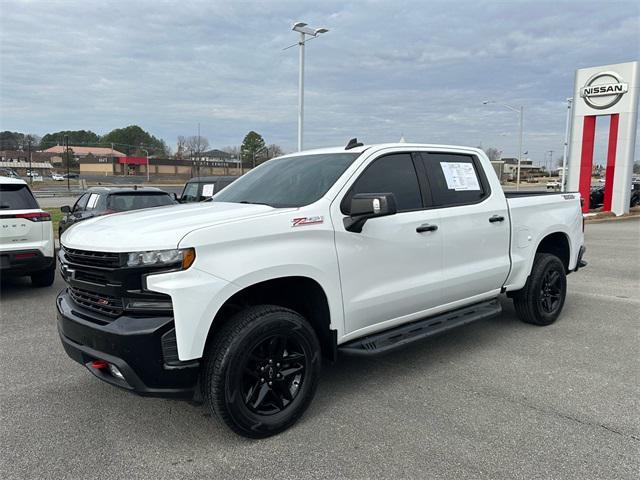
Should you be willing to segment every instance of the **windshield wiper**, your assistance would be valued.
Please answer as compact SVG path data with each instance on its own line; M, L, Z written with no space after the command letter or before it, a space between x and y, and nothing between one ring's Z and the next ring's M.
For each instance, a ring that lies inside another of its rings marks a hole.
M267 203L261 202L243 201L241 201L236 203L246 204L263 205L269 206L273 208L274 208L273 206Z

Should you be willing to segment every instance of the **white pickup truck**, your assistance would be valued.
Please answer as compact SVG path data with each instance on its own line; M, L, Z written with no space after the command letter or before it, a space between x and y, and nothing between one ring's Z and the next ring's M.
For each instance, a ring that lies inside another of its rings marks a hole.
M521 320L538 325L553 324L562 310L566 293L566 275L584 265L583 226L579 193L504 193L485 153L475 148L400 143L364 146L353 139L346 147L306 151L273 159L252 170L206 202L122 213L86 220L64 232L58 263L68 286L57 298L58 328L66 352L102 380L143 395L202 397L215 414L237 433L249 437L266 437L290 427L310 404L319 379L321 358L334 362L340 354L375 355L470 322L500 314L499 294L511 296Z

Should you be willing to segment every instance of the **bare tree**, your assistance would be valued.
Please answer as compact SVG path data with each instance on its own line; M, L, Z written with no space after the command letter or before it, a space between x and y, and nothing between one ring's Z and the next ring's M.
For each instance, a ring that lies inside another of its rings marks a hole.
M186 147L187 141L186 137L185 137L181 135L177 137L177 144L176 146L177 148L175 157L180 159L184 158L186 151Z
M493 147L489 147L489 148L484 149L485 152L491 161L495 161L500 160L501 156L501 152L497 149Z
M197 136L191 136L186 138L186 149L191 153L191 157L195 156L199 159L202 153L207 150L209 146L209 140L205 137L195 135Z
M269 158L272 158L280 156L284 154L285 153L281 147L279 145L275 144L270 144L268 147L268 154Z
M232 158L239 159L240 153L240 148L237 146L228 146L223 148L222 147L222 151L229 154Z

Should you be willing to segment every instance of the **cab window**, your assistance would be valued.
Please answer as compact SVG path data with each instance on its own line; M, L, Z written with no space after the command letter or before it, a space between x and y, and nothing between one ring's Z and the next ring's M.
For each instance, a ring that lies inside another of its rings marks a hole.
M350 199L356 194L363 193L394 193L398 212L422 209L423 203L417 175L411 155L407 153L386 155L373 161L351 187L350 192L344 199L348 201L342 205L343 212L348 213Z
M434 207L443 207L456 206L477 203L481 201L489 195L490 191L485 175L475 156L453 153L421 153L430 188Z

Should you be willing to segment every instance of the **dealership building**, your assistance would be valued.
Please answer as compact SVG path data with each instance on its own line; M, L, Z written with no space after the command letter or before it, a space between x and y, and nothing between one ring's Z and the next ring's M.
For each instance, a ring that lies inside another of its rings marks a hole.
M146 175L148 167L150 175L159 176L175 176L187 178L195 176L222 175L240 175L241 169L238 161L225 152L218 150L211 150L203 153L197 157L188 159L172 158L129 156L112 148L75 146L70 145L69 149L74 158L79 165L80 174L84 176ZM62 162L62 156L66 147L62 146L56 146L43 151L53 155L54 162Z

